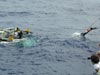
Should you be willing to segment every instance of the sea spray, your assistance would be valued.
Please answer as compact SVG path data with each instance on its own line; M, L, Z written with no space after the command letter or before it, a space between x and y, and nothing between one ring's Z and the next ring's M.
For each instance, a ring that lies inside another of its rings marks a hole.
M26 39L21 41L15 44L18 46L21 47L29 47L36 46L37 45L39 41L37 39L33 38L26 38Z

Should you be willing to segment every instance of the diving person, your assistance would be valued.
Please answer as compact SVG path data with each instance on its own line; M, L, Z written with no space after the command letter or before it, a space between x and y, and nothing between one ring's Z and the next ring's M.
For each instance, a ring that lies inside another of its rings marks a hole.
M81 36L85 37L85 35L89 33L91 31L97 29L96 27L92 28L94 27L91 27L87 29L86 32L81 33Z

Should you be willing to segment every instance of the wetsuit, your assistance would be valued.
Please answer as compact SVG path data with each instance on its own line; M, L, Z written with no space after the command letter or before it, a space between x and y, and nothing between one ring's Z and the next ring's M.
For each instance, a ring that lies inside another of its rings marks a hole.
M18 31L18 36L20 40L23 36L23 34L21 30L19 33Z
M92 26L89 31L82 33L81 34L83 37L92 30L97 29L96 27L92 28Z

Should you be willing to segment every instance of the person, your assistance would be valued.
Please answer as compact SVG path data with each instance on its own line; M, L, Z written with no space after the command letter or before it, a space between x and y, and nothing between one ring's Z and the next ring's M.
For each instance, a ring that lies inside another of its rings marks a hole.
M21 39L28 36L29 35L33 33L29 31L31 30L27 28L24 32L24 30L21 30L17 27L14 34L15 39Z
M24 32L20 31L18 33L18 39L22 39L23 35L23 33Z
M27 28L24 32L24 34L29 34L30 33L30 29Z
M10 42L14 40L14 36L13 35L9 35L8 40Z
M97 29L96 27L92 28L94 27L91 27L87 29L86 32L81 33L81 36L85 37L85 35L89 33L91 31Z
M14 38L17 39L21 39L23 35L22 30L21 30L17 27L15 30L14 34Z
M97 75L100 75L100 60L97 54L92 54L90 58L89 56L88 59L90 59L93 65Z
M33 34L32 33L30 30L30 29L27 28L26 30L21 33L23 33L23 37L27 37Z
M21 31L18 26L16 29L15 27L15 32Z

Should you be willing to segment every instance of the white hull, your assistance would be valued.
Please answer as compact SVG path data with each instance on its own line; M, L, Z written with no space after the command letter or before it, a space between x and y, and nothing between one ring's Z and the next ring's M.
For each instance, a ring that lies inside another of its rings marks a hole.
M11 42L5 41L1 41L0 44L4 44L15 43L25 40L25 38L21 39L15 39Z

